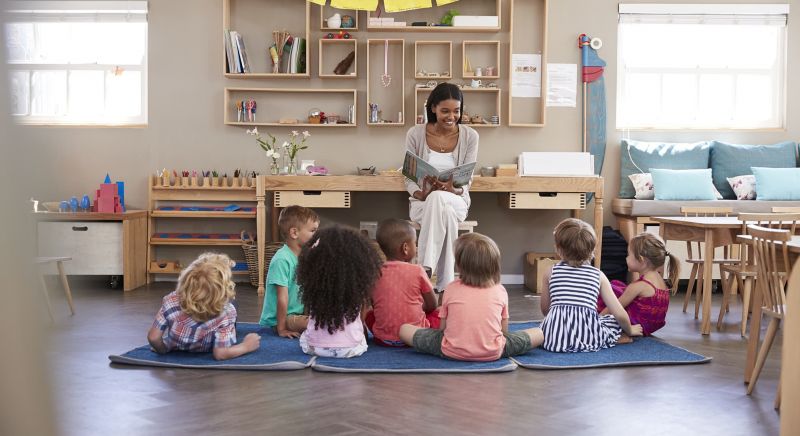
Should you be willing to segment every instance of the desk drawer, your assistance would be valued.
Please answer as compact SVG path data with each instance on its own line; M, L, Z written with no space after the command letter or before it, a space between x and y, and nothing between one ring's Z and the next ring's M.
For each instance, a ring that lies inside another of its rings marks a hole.
M274 207L287 207L293 205L298 205L311 208L350 208L350 199L351 193L348 191L341 192L325 191L274 191Z
M38 222L38 256L71 256L72 260L64 263L64 267L67 274L85 275L123 275L123 251L122 222L98 222L94 221L82 222L74 221L70 222Z
M552 192L548 193L544 192L524 193L512 192L504 197L504 206L513 209L586 209L586 193L558 193Z

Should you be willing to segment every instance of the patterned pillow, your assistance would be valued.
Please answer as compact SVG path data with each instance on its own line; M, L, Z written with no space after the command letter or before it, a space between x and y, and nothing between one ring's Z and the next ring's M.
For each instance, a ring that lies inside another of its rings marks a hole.
M756 181L754 175L742 175L739 176L727 178L727 180L735 194L737 200L754 200L756 197Z
M636 173L628 176L633 184L635 191L634 199L645 200L653 200L655 196L654 186L652 181L652 177L651 173ZM715 196L717 200L721 200L723 198L719 191L715 187L714 190ZM755 176L746 176L750 178ZM753 185L754 183L754 177L753 179Z

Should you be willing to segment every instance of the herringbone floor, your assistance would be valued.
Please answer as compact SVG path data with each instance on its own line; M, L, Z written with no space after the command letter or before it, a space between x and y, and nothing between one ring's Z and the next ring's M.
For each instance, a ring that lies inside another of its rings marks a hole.
M676 345L713 357L713 363L701 365L553 371L518 370L501 374L325 374L309 370L278 372L175 370L111 365L106 357L145 344L147 330L163 296L173 288L171 284L159 284L127 293L108 289L101 281L73 280L77 314L71 318L57 290L52 292L57 317L52 329L50 358L60 426L66 435L170 434L413 434L662 435L777 435L780 416L772 409L781 347L776 343L753 397L746 396L743 381L745 342L738 333L739 305L732 306L724 331L713 330L709 337L702 337L691 314L682 314L678 296L672 302L667 325L658 335ZM509 288L512 321L540 318L537 300L526 295L525 289ZM252 287L238 286L240 321L257 322L261 304Z

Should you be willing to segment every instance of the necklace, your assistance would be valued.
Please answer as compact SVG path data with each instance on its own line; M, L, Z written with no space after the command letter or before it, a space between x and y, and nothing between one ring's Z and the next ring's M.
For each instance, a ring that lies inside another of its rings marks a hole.
M446 150L450 147L449 138L458 133L458 129L452 132L448 132L441 134L436 132L436 128L434 127L431 132L428 132L429 139L435 139L435 144L432 144L437 148L438 148L440 153L446 153Z

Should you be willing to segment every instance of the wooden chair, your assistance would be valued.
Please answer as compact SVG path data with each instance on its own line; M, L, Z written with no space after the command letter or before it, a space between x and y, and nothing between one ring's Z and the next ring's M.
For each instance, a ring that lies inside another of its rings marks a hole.
M694 319L698 319L701 302L703 279L702 277L704 260L702 257L703 249L701 242L697 242L687 241L687 259L684 261L692 266L683 307L683 312L686 312L692 293L696 291ZM684 217L705 217L728 216L732 213L733 209L729 207L682 207L681 211ZM727 245L724 250L723 258L718 258L712 259L713 264L717 265L738 263L739 259L730 258ZM677 289L678 284L677 281L672 284L673 295ZM697 257L693 256L696 249ZM697 289L694 288L696 284Z
M774 340L778 328L786 312L786 303L785 284L790 273L791 265L789 261L787 242L791 240L792 233L788 230L767 228L754 225L748 225L748 233L752 236L755 258L758 274L757 284L760 290L762 298L762 314L770 318L765 336L757 355L756 361L750 377L746 394L751 395L764 364L765 360ZM779 409L780 403L780 380L778 391L774 406ZM775 242L781 242L780 246Z
M726 264L720 265L721 272L728 273L728 280L723 280L723 300L716 328L721 328L724 317L728 310L730 295L734 293L737 288L741 290L742 300L741 335L745 337L750 304L750 299L752 287L757 275L757 268L747 250L746 244L742 244L740 250L742 262L737 264ZM773 213L769 214L763 213L739 213L738 218L743 222L741 234L747 234L747 226L751 224L774 229L781 228L790 230L791 234L795 233L800 217L800 213Z
M63 266L63 261L70 261L72 257L36 257L34 263L38 265L43 265L55 262L59 275L67 300L72 316L75 312L71 291L69 285ZM49 300L48 291L43 274L40 274L40 279L49 315L52 321L54 321L53 311Z

